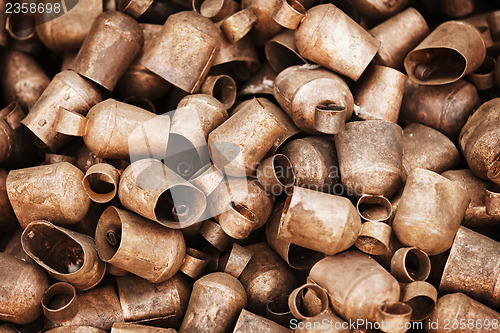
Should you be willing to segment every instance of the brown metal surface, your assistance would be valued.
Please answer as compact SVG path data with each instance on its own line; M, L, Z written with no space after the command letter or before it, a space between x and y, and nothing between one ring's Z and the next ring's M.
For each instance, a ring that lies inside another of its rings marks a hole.
M180 231L167 228L148 220L133 213L110 206L102 214L97 226L95 237L97 250L101 259L154 283L164 282L175 274L181 266L186 252L184 239ZM142 237L136 237L139 233Z
M206 220L203 224L200 229L200 233L207 241L221 252L225 250L231 242L231 238L223 231L219 224L211 220Z
M65 225L75 224L82 220L89 209L90 201L81 183L83 179L83 173L73 165L66 162L56 164L13 170L9 173L6 183L9 200L23 229L31 222L40 219L44 219L49 220L56 224Z
M236 83L233 78L227 75L216 75L212 76L207 76L201 87L201 92L208 95L212 96L219 100L226 109L230 109L233 105L236 99L237 92L236 87Z
M333 333L352 333L352 330L348 328L349 324L342 319L336 315L330 310L328 311L303 321L302 320L303 327L297 327L294 331L294 333L326 333L324 332Z
M94 287L101 282L106 272L106 264L100 259L96 250L95 242L91 237L60 227L54 225L46 221L34 221L27 226L24 231L21 238L22 246L25 252L54 278L60 281L71 283L78 290L88 290Z
M276 73L279 73L289 67L295 65L299 65L306 64L308 61L301 56L296 46L295 41L294 32L287 29L276 35L265 43L265 51L267 60Z
M56 328L46 331L48 333L104 333L106 332L102 330L94 327L88 326L65 326L67 327L62 327Z
M225 19L222 23L220 27L225 36L231 43L235 43L248 34L248 33L252 28L257 19L257 17L251 8L247 8L233 14Z
M372 255L383 255L389 251L389 247L390 239L392 232L392 228L387 224L383 222L377 221L368 221L363 223L359 234L355 244L356 247L363 252Z
M242 285L237 279L230 275L225 273L218 272L206 275L195 282L193 288L184 319L179 331L181 333L195 332L202 333L223 333L229 330L234 324L240 311L247 305L247 296Z
M393 0L389 2L384 0L351 0L354 4L362 17L367 20L368 24L372 25L381 21L385 19L393 16L399 12L406 7L407 7L410 1L408 0Z
M409 175L393 223L393 229L399 240L406 246L415 246L430 255L436 255L444 252L450 248L469 204L470 198L463 188L444 177L432 171L416 168Z
M92 201L99 203L105 203L111 201L115 196L117 192L120 176L120 171L110 164L104 163L99 163L91 166L87 171L82 181L83 187Z
M276 76L275 72L268 63L264 63L261 67L258 72L255 73L254 76L249 79L238 92L238 96L246 98L250 97L265 96L269 95L273 97L273 87Z
M406 283L417 281L425 281L429 276L431 269L431 263L427 254L421 250L414 247L405 247L398 250L392 255L390 272L401 282Z
M219 269L237 278L239 277L251 259L253 255L251 251L235 243L234 242L231 251L221 258L219 264Z
M203 276L211 258L210 256L200 251L193 248L187 248L185 257L182 265L179 270L189 277L195 279L197 279Z
M473 83L478 91L483 91L491 89L495 87L495 74L496 62L494 58L489 56L486 56L482 64L474 72L467 75L467 77L471 83Z
M256 332L265 333L289 333L292 331L276 323L275 322L252 313L244 309L243 308L239 316L235 327L232 333L252 333Z
M296 182L294 171L290 161L284 154L276 154L275 155L263 160L259 165L256 171L257 179L263 188L268 192L276 196L282 193Z
M442 0L441 3L441 9L444 14L451 17L456 18L461 18L469 15L473 13L476 7L476 0Z
M111 333L176 333L177 331L172 328L161 328L135 324L127 323L114 323L111 329Z
M341 131L343 123L349 119L354 109L354 101L348 86L341 77L327 70L322 69L315 65L290 66L283 71L276 77L274 87L274 96L279 103L293 121L295 125L305 132L315 134L320 133L333 134ZM332 126L321 117L321 110L323 110L332 117L340 118L339 123ZM341 113L334 111L344 111Z
M441 282L439 288L440 292L462 292L491 306L494 308L500 306L500 243L497 242L485 236L462 226L457 233L442 275Z
M125 322L141 323L165 327L179 327L185 312L191 291L191 287L181 274L176 274L171 278L164 282L156 284L152 283L133 275L116 278L119 298Z
M7 39L9 38L6 30L5 29L5 23L7 14L6 13L6 5L5 0L0 0L0 46L5 47L7 46L9 40Z
M96 18L75 59L71 68L81 75L97 83L110 91L114 89L118 81L132 63L142 47L144 40L143 32L138 23L130 17L122 13L114 11L106 11Z
M379 49L380 43L362 27L355 22L346 14L332 4L325 4L316 6L309 10L295 34L295 39L298 50L303 57L338 73L348 77L355 81L360 77ZM354 46L351 42L353 37L357 41ZM351 61L354 58L356 62Z
M151 6L154 1L155 0L117 0L117 10L121 11L133 17L134 18L138 18L148 10Z
M401 301L412 307L412 312L411 321L420 321L429 317L433 311L434 311L438 296L438 292L434 286L427 282L421 281L416 281L405 285L401 285Z
M297 0L280 0L277 5L272 15L273 20L285 28L292 30L296 29L304 18L306 13L304 6Z
M4 253L0 253L0 288L2 291L0 294L0 320L20 324L27 324L35 320L41 316L42 310L40 303L44 293L49 286L49 281L47 276L43 270L35 264L30 264Z

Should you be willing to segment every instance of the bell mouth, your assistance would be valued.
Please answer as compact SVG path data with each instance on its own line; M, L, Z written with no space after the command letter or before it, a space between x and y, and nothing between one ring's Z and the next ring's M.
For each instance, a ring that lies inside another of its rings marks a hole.
M456 50L449 48L430 48L413 51L408 56L406 63L409 76L412 80L422 85L441 85L454 82L461 78L465 73L467 65L467 60L463 54Z

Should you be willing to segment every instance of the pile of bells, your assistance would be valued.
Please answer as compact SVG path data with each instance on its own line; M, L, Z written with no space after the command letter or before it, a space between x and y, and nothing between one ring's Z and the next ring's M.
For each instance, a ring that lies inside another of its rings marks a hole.
M137 333L365 332L500 332L500 59L500 2L491 0L121 0L41 1L27 12L14 10L23 1L0 0L0 82L2 89L0 127L0 332Z

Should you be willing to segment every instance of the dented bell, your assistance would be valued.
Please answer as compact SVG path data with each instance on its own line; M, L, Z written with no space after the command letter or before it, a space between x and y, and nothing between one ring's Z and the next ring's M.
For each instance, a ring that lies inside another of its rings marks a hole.
M23 229L31 222L39 219L48 220L59 225L68 225L75 224L81 221L86 215L90 205L90 200L82 186L83 174L78 168L67 162L16 170L12 170L7 177L7 190L10 202Z
M120 12L112 11L106 11L96 18L88 34L70 68L83 76L100 85L110 91L114 89L118 81L132 63L138 53L141 49L144 41L144 37L141 29L138 23L130 17Z
M218 272L206 275L199 279L194 283L193 288L184 319L180 328L179 333L197 332L202 333L222 333L228 331L235 323L239 313L247 304L247 296L245 290L242 285L237 279L230 275L225 273Z
M42 308L40 304L44 293L49 286L49 281L47 275L38 265L24 262L12 256L0 252L0 291L0 320L23 325L31 322L42 316Z
M130 212L110 206L102 214L97 225L95 237L97 250L102 260L132 273L154 283L164 282L174 275L179 269L183 262L186 252L184 239L180 231L167 228ZM135 237L140 234L140 238Z
M292 66L284 70L276 77L274 87L274 95L276 99L294 122L297 127L306 132L314 134L321 133L331 134L338 133L344 128L344 124L350 117L354 109L353 98L348 86L341 77L329 71L320 68L314 65L304 65L300 66Z
M103 278L106 272L106 264L100 260L95 246L95 242L91 237L60 227L54 225L46 221L34 221L27 226L22 234L21 241L24 251L36 262L41 266L54 278L60 281L68 282L75 286L78 290L87 290L96 286Z
M444 252L450 248L462 221L470 201L468 194L458 185L444 177L432 171L416 168L409 174L393 223L393 229L401 243L407 246L414 246L424 251L429 255L436 255Z

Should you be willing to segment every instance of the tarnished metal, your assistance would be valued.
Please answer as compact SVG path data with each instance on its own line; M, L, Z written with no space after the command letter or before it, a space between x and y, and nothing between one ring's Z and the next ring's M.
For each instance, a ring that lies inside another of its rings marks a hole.
M47 293L52 295L44 300L45 307L50 309L50 312L44 310L45 318L45 327L49 330L59 327L61 327L59 332L71 332L72 326L90 326L105 331L109 331L115 322L123 322L123 316L118 297L116 292L114 286L105 284L84 292L77 292L75 297L72 297L73 293L70 291L73 287L69 284L64 282L53 285L50 289L63 289L57 286L60 285L65 286L64 290L48 290Z
M262 104L259 99L254 98L241 109L209 134L208 139L209 150L212 161L215 166L229 176L241 177L252 174L254 170L278 138L285 133L286 129L280 120L268 109L279 108L271 103ZM258 136L247 134L259 132Z
M220 27L222 31L226 37L230 42L235 43L248 34L257 20L257 17L252 9L247 8L233 14L225 19L222 23Z
M14 257L4 253L0 253L0 288L2 291L0 294L0 320L20 324L27 324L39 318L42 314L42 308L40 304L44 293L49 286L49 281L47 276L43 270L37 265L24 262Z
M448 322L453 323L462 321L464 322L475 321L483 323L481 330L493 332L498 329L497 323L500 321L500 314L492 309L461 293L446 294L438 299L435 309L429 318L424 324L425 333L473 333L478 331L477 327L461 329L459 324L458 327L447 325Z
M498 134L500 131L500 97L489 101L480 106L467 121L460 133L458 142L461 150L465 157L470 168L475 175L483 179L489 179L500 185L500 135Z
M133 18L137 18L144 14L151 6L154 1L155 0L117 0L117 10L121 11L133 17Z
M453 168L457 166L460 160L460 155L454 143L443 134L432 128L418 123L413 123L403 128L403 162L404 178L406 179L413 169L419 168L433 171L440 174L445 171Z
M417 247L430 255L436 255L444 252L452 246L453 240L468 207L470 198L463 188L446 178L432 171L416 168L409 175L393 223L393 229L398 238L404 245Z
M11 204L23 230L30 222L40 219L44 219L60 225L68 225L75 224L82 220L89 209L90 201L81 183L83 179L83 174L78 168L71 164L66 162L10 171L6 183L8 196Z
M212 215L215 216L223 231L229 236L236 239L245 239L252 231L261 227L266 223L272 211L273 203L273 197L268 193L255 181L245 178L232 178L221 183L215 190L210 197L209 208Z
M10 49L2 54L2 61L0 66L1 76L1 84L3 88L3 95L8 103L16 101L25 109L31 109L42 93L49 84L50 80L38 63L31 56L19 51Z
M140 215L170 228L180 229L188 227L198 222L205 210L206 206L206 199L204 193L171 170L164 165L161 161L152 159L144 159L133 163L125 169L122 175L119 186L118 193L120 200L124 207Z
M238 96L247 98L252 97L264 96L268 97L268 95L273 96L273 87L276 76L275 72L268 63L264 63L258 71L245 84L238 92ZM288 121L294 126L292 120Z
M485 195L486 212L490 215L497 217L497 218L500 217L500 186L498 185L490 185L485 188Z
M117 192L120 176L120 171L110 164L104 163L99 163L91 166L86 172L82 181L83 187L91 200L98 203L105 203L111 201L115 196Z
M471 201L466 211L462 225L468 227L477 227L495 225L500 225L500 217L498 213L488 211L488 207L487 202L488 198L487 187L491 184L488 182L478 178L472 173L470 169L464 169L460 170L448 170L441 175L453 181L464 189L470 197Z
M330 134L339 133L343 128L345 123L350 117L354 108L354 101L348 86L341 77L329 71L322 69L315 65L290 66L280 73L276 78L274 86L274 96L279 103L298 127L302 130L309 133L323 133Z
M239 277L251 259L253 255L251 251L235 243L234 243L230 252L225 255L220 259L219 264L219 270L223 271L237 278Z
M180 274L176 274L171 278L164 282L156 284L152 283L133 275L116 278L119 299L125 322L141 323L167 327L179 327L185 312L191 291L191 287L185 279Z
M293 333L325 333L325 330L330 333L352 333L352 330L347 327L349 327L348 323L336 315L330 310L323 313L303 321L301 325L294 329Z
M346 76L355 81L360 77L379 49L380 43L362 27L355 22L346 14L332 4L325 4L316 6L309 10L306 15L295 34L295 39L298 50L303 57L340 74ZM352 38L356 39L356 45L351 44ZM351 59L356 59L355 63Z
M444 269L439 288L440 292L462 292L488 304L495 308L500 305L500 276L498 273L500 269L500 243L467 228L461 227L458 231L456 236Z
M203 224L200 229L200 234L212 245L221 252L225 250L231 242L232 239L225 233L219 224L211 220L206 220Z
M36 32L38 37L46 47L55 52L64 52L78 50L89 32L94 21L103 11L103 2L98 0L80 0L73 5L72 8L62 15L55 17L53 13L39 11L35 16Z
M249 9L253 11L257 19L256 20L251 31L256 44L259 45L263 45L273 36L280 32L282 28L277 22L272 19L272 15L279 1L280 0L242 0L241 5L242 9Z
M394 0L389 2L382 0L351 0L354 4L362 17L367 20L368 24L372 25L385 19L393 16L408 6L410 0Z
M402 171L403 137L402 129L397 124L383 120L365 120L367 121L350 122L346 124L345 130L335 136L336 147L342 182L349 194L356 197L366 194L390 197L403 185Z
M292 169L286 169L284 175L289 178L293 176L295 179L294 185L297 186L329 193L342 194L338 192L340 186L340 173L336 154L334 141L330 138L323 136L312 136L293 140L287 143L280 149L281 153L289 159Z
M318 315L326 312L329 308L329 299L327 294L325 290L321 287L316 284L312 283L307 283L293 290L288 299L288 305L294 317L300 320L307 320L312 316L305 315L300 312L298 308L298 297L303 297L304 290L312 291L319 300L321 304L318 310Z
M211 71L214 74L225 74L229 75L237 80L243 81L247 80L250 75L258 69L260 63L255 44L250 36L246 36L234 43L229 42L226 38L220 38L221 43L219 52L216 54Z
M25 262L36 265L36 264L27 253L23 250L21 242L21 237L23 230L19 228L14 231L14 232L5 246L3 253L7 254Z
M132 63L142 47L144 40L143 32L138 23L130 17L122 13L114 11L106 11L96 18L75 59L71 68L81 75L97 83L110 91L114 89L118 81Z
M434 310L438 297L438 293L435 287L430 283L422 281L416 281L405 285L401 284L401 301L412 307L411 321L421 321L429 317Z
M404 65L409 78L415 82L422 85L441 85L455 82L465 75L474 71L482 64L486 54L486 49L485 44L478 30L470 24L460 21L449 21L440 25L433 31L414 49L405 58Z
M241 274L239 279L245 288L248 298L248 305L246 308L254 313L261 315L265 315L266 311L266 305L280 296L289 294L297 285L296 279L292 271L280 257L271 249L267 243L263 242L246 246L247 249L253 252L252 258L245 269Z
M400 114L400 118L404 121L421 123L437 130L448 136L451 140L455 140L469 117L480 103L478 93L475 87L471 84L463 80L459 80L451 84L435 86L427 86L419 85L411 80L407 80Z
M211 257L201 251L197 250L193 248L187 248L185 257L182 265L179 270L189 277L195 279L197 279L203 276L208 265L210 263Z
M455 18L459 18L467 16L471 14L475 9L476 5L474 0L442 0L441 3L441 9L444 14L451 17Z
M25 115L23 111L17 102L13 102L2 109L0 109L0 163L3 163L13 158L21 159L23 153L29 153L29 151L24 152L22 151L23 145L21 134L17 130L20 126L21 121Z
M35 15L24 10L23 12L15 10L8 14L7 15L5 25L6 30L10 36L9 47L11 49L34 55L39 55L41 50L41 43L37 35L35 27L36 28Z
M7 32L5 29L5 23L7 14L6 13L6 4L5 0L0 0L0 45L1 47L5 47L7 46L9 41Z
M329 295L332 309L346 320L351 320L364 319L375 322L381 319L378 314L378 310L381 305L390 302L398 302L400 294L400 288L397 280L373 259L369 256L356 250L351 250L333 256L329 256L321 260L313 266L309 274L309 279L325 289Z
M141 63L144 55L143 51L151 46L155 37L161 31L162 27L161 25L153 24L140 24L144 38L144 44L141 50L133 62L117 83L116 90L119 93L124 96L133 96L139 98L146 98L153 101L158 99L166 93L170 89L170 84L162 78L145 67Z
M299 0L280 0L277 5L272 15L272 17L277 23L286 28L292 30L296 29L305 17L306 11L304 7Z
M236 321L239 313L247 304L247 296L241 283L234 277L225 273L217 272L206 275L199 279L194 283L192 293L188 305L185 316L179 331L181 333L194 332L205 333L222 333L228 331Z
M70 70L66 70L56 75L30 110L29 114L21 122L42 141L51 151L56 151L69 141L69 137L59 133L56 130L58 122L58 109L62 107L83 115L87 114L90 108L101 101L103 97L97 85L74 72Z
M292 314L288 305L288 301L289 295L281 295L276 298L272 301L266 304L266 318L267 318L283 326L289 326L290 322L294 317ZM298 302L302 302L302 298L298 298Z
M370 32L375 38L381 42L378 52L374 58L374 63L390 67L402 71L404 68L403 64L405 56L422 41L429 32L429 28L425 20L419 12L413 8L409 8L390 18L371 29Z
M282 193L296 182L295 174L290 161L284 154L277 154L275 155L263 160L259 165L256 171L257 178L262 187L268 192L276 196Z
M78 168L84 172L86 172L92 165L105 162L103 158L97 156L89 150L85 144L83 144L78 150L76 156L76 164L75 164Z
M239 4L235 1L231 0L204 0L199 7L199 11L202 16L209 18L214 22L218 22L224 19L230 15L235 13L240 8ZM192 1L196 3L196 0ZM198 10L195 7L194 10Z
M177 331L172 328L162 328L128 323L114 323L111 329L111 333L176 333Z
M278 324L271 320L262 317L252 313L244 309L242 309L235 326L233 333L253 333L257 331L263 333L291 333L291 330Z
M397 122L405 88L405 83L407 79L406 75L392 68L378 65L373 65L367 69L356 86L356 89L353 94L354 98L354 112L357 117L363 120L379 119L388 121Z
M427 254L415 247L405 247L397 250L393 255L391 261L391 267L390 271L400 282L407 283L418 281L425 281L429 276L431 269L431 263Z
M77 290L87 290L96 286L103 278L106 272L106 264L99 257L95 247L95 242L91 237L52 224L46 221L34 221L27 226L24 231L21 238L22 246L25 252L54 278L60 281L68 282L75 286Z
M144 49L140 64L186 92L193 93L198 91L215 59L216 55L220 48L222 36L220 31L209 19L194 11L186 11L169 16L162 29L155 37L151 43Z
M356 238L355 246L361 251L371 255L381 255L387 253L389 250L390 243L390 239L392 232L391 226L383 222L377 221L368 221L363 223L357 239Z
M407 323L408 325L410 321L412 314L412 309L409 305L402 302L387 302L379 306L377 315L379 319L380 323L380 331L388 333L405 333L408 329Z
M343 197L337 196L295 186L291 190L284 207L278 231L278 236L291 243L316 251L330 255L338 253L347 249L354 244L361 230L361 220L355 208L349 200Z
M474 72L467 75L467 77L474 85L478 91L483 91L491 89L495 87L495 73L496 63L495 59L489 56L486 56L482 64Z
M296 65L301 65L307 63L307 61L300 54L296 46L295 41L294 32L290 30L284 30L266 42L265 49L266 57L270 65L277 74L289 67Z
M230 109L233 105L236 99L237 92L236 89L236 83L233 78L227 75L216 75L212 76L207 76L201 87L201 92L208 95L212 96L219 100L226 109Z
M169 229L130 212L110 206L102 214L97 226L95 237L97 250L101 259L154 283L164 282L175 274L181 266L187 251L182 233L178 230ZM137 239L138 234L143 235Z
M65 326L67 327L62 327L56 328L46 331L48 333L104 333L106 332L102 330L94 327L88 326Z

